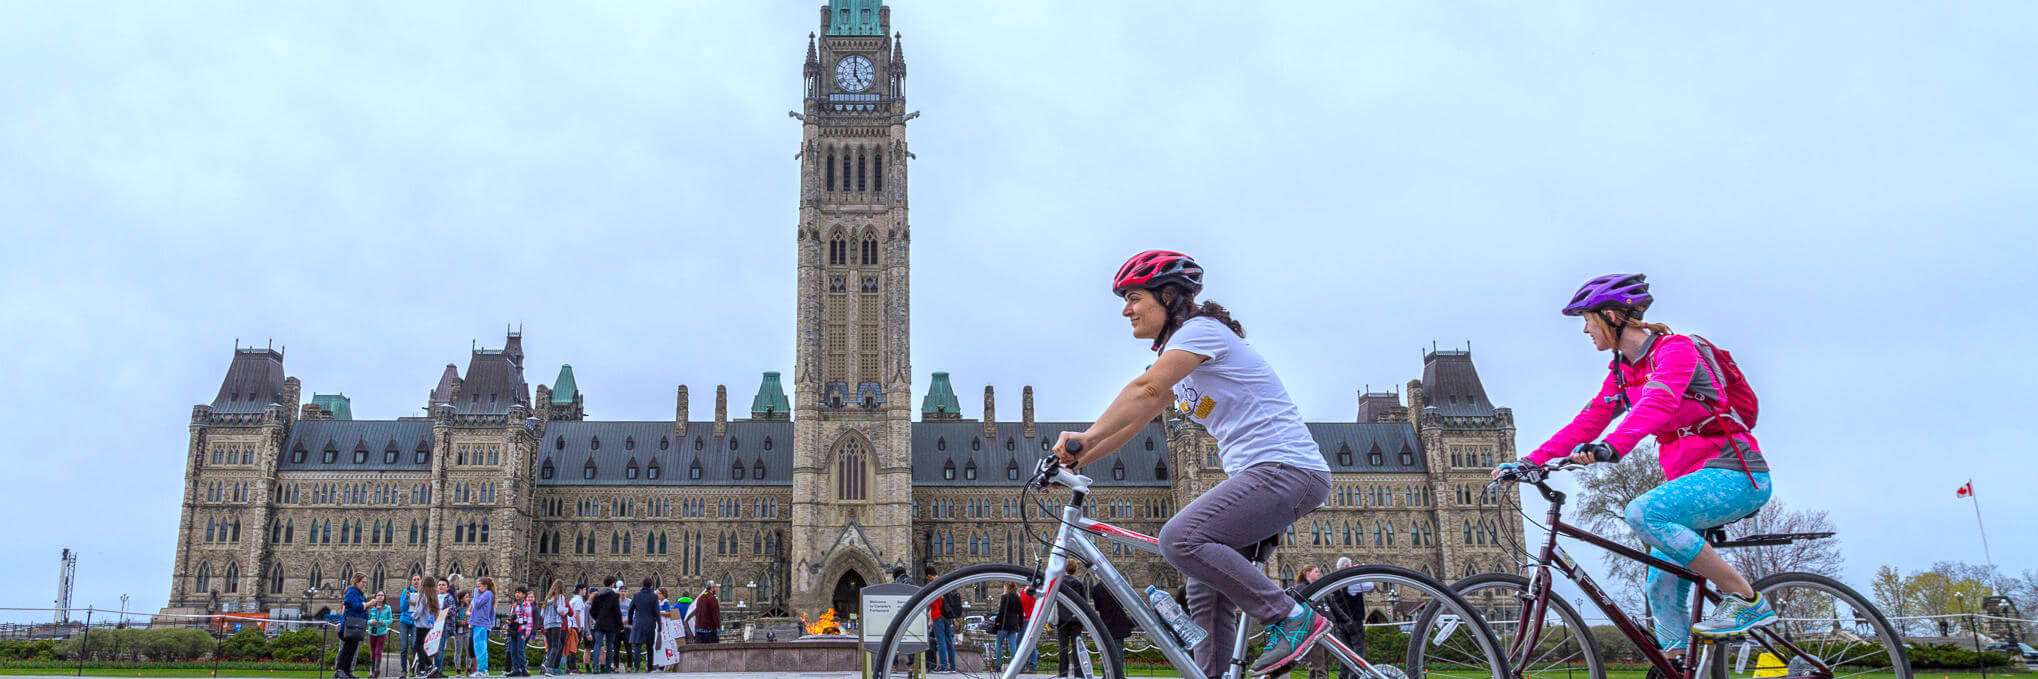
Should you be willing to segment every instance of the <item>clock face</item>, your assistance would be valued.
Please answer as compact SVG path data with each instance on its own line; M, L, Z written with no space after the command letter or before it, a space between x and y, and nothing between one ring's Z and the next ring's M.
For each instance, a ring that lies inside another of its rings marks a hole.
M859 55L851 55L840 60L835 71L835 81L840 89L850 92L863 92L874 82L874 68L871 60Z

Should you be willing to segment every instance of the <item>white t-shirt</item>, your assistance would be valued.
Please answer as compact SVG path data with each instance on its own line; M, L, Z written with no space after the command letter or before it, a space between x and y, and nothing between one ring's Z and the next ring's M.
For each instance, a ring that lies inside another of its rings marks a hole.
M1329 472L1328 466L1283 385L1268 363L1246 342L1217 320L1200 316L1189 319L1170 338L1163 350L1182 350L1208 358L1173 388L1178 411L1205 427L1216 439L1224 471L1234 475L1249 467L1268 462L1285 463L1298 468Z
M587 604L584 598L579 596L570 597L571 619L571 626L578 629L588 629L588 619Z

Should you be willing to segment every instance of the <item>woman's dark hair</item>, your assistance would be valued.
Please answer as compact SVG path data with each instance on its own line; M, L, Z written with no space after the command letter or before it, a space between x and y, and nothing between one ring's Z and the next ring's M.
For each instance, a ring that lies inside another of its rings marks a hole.
M1161 333L1155 338L1152 348L1158 353L1165 347L1169 339L1189 320L1196 317L1209 317L1230 329L1242 339L1246 336L1241 323L1232 318L1228 309L1213 301L1197 302L1193 294L1180 284L1168 283L1150 291L1167 313Z

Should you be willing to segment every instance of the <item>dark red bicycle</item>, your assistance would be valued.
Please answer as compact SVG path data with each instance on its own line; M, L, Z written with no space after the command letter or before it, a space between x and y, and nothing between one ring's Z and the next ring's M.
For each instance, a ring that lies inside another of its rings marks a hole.
M1503 472L1495 483L1517 482L1534 486L1549 503L1549 536L1526 577L1507 573L1479 574L1452 585L1484 615L1507 652L1512 675L1521 678L1575 677L1579 672L1592 679L1606 679L1608 664L1584 617L1561 597L1551 595L1554 575L1566 576L1641 653L1651 666L1650 679L1726 679L1729 674L1796 679L1837 679L1871 674L1899 679L1912 679L1902 639L1879 610L1848 586L1819 574L1790 572L1768 575L1752 584L1776 609L1780 620L1736 638L1712 640L1694 635L1691 649L1677 658L1658 650L1649 626L1626 615L1557 542L1559 535L1579 540L1693 583L1692 624L1703 618L1705 605L1721 600L1718 592L1708 588L1702 575L1563 521L1561 514L1567 496L1545 483L1554 473L1582 467L1562 461L1548 466L1524 465ZM1708 541L1717 549L1781 545L1831 537L1833 533L1759 534L1729 540L1723 527L1706 531ZM1428 642L1422 631L1434 628L1418 618L1411 644Z

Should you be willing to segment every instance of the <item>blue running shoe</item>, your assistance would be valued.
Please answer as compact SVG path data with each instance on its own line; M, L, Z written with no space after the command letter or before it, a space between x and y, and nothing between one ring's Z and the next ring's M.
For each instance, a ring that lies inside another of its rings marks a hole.
M1778 620L1777 614L1765 599L1758 594L1754 600L1750 601L1733 594L1723 595L1722 603L1705 619L1693 625L1692 632L1704 637L1728 637L1741 635L1752 629L1772 624Z

